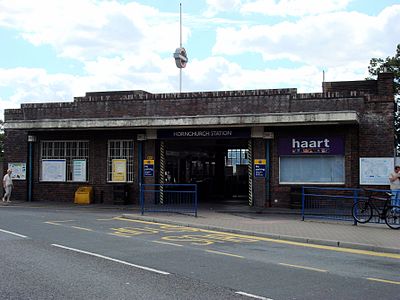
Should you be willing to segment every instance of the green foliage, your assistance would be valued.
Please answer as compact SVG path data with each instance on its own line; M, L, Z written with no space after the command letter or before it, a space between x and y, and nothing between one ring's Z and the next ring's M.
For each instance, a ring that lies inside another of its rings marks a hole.
M382 58L372 58L368 67L369 74L374 77L368 79L375 78L379 73L385 71L394 73L394 92L397 99L400 95L400 44L398 44L395 55L392 57L389 56L384 59Z
M372 58L368 67L369 74L373 76L366 79L373 79L381 72L392 72L394 75L394 86L395 102L396 102L394 114L395 143L396 152L396 156L400 156L400 44L398 44L395 55L392 57L389 56L384 59L380 58Z

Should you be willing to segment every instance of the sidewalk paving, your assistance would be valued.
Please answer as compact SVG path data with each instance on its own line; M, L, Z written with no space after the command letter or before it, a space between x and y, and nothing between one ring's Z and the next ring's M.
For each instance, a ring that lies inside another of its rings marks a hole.
M15 201L10 203L0 203L0 208L8 206L53 208L62 209L79 209L90 211L101 209L107 209L116 210L119 215L129 219L142 220L222 231L233 233L251 235L307 243L331 246L400 254L400 230L392 230L384 224L361 224L354 226L352 222L328 220L310 219L302 221L298 211L267 209L259 210L228 207L214 209L207 207L199 209L197 217L182 214L170 213L147 213L142 216L137 205L92 204L88 205L76 205L72 203L37 202L23 202Z

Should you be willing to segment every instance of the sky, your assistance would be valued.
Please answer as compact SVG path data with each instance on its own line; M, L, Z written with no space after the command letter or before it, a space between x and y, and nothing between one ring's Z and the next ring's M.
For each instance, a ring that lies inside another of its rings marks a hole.
M297 88L298 92L320 92L324 71L326 81L364 80L368 75L368 65L371 58L393 56L400 41L400 0L176 0L140 0L136 1L120 0L108 1L88 0L0 0L0 120L5 109L19 108L21 103L37 103L73 101L74 97L84 96L86 92L130 90L144 90L151 93L179 92L179 71L174 62L173 53L180 44L179 4L182 3L182 43L187 52L189 61L183 72L182 92L288 88Z

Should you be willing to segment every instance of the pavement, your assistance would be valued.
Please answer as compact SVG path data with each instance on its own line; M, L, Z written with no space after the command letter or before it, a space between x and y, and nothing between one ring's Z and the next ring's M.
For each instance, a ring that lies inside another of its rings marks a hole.
M0 210L4 207L45 207L49 208L87 210L110 209L117 210L117 214L125 218L155 222L222 231L232 233L265 237L275 239L322 245L380 252L400 254L400 230L392 230L384 224L359 224L355 226L352 222L321 219L306 219L302 221L300 211L288 209L277 209L271 208L259 209L243 206L200 207L197 217L189 215L173 213L147 213L141 215L139 207L134 205L123 205L101 204L79 205L71 203L41 202L27 202L16 201L9 203L0 203Z

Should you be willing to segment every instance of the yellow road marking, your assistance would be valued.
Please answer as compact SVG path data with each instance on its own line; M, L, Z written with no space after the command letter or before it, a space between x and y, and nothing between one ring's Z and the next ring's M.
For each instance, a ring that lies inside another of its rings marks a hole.
M230 257L245 258L242 256L229 253L223 252L212 250L204 250L207 252L221 255L232 256Z
M322 272L327 272L327 270L326 270L315 268L304 266L289 264L283 263L279 263L279 265L280 265L296 268L304 269L313 271Z
M400 282L396 281L387 280L375 278L367 278L368 280L380 282L392 284L400 285Z
M97 219L95 220L100 221L106 221L115 220L115 217L111 217L113 218L107 218L101 219L103 218Z
M72 228L88 231L94 231L92 229L86 228L75 226L71 226Z
M263 241L284 244L303 247L325 250L347 253L354 254L371 256L391 258L400 260L400 254L380 252L378 252L367 250L361 250L348 248L329 246L298 242L284 240L280 240L276 239L263 237L229 233L221 232L210 230L202 229L198 229L198 231L203 232L223 234L229 236L233 236L242 238L253 239L259 241ZM170 226L170 225L163 223L159 223L147 221L127 219L120 217L115 218L115 219L124 221L156 225ZM186 226L181 225L182 228Z
M182 247L183 245L172 243L160 241L154 240L151 242L162 244L174 246Z

